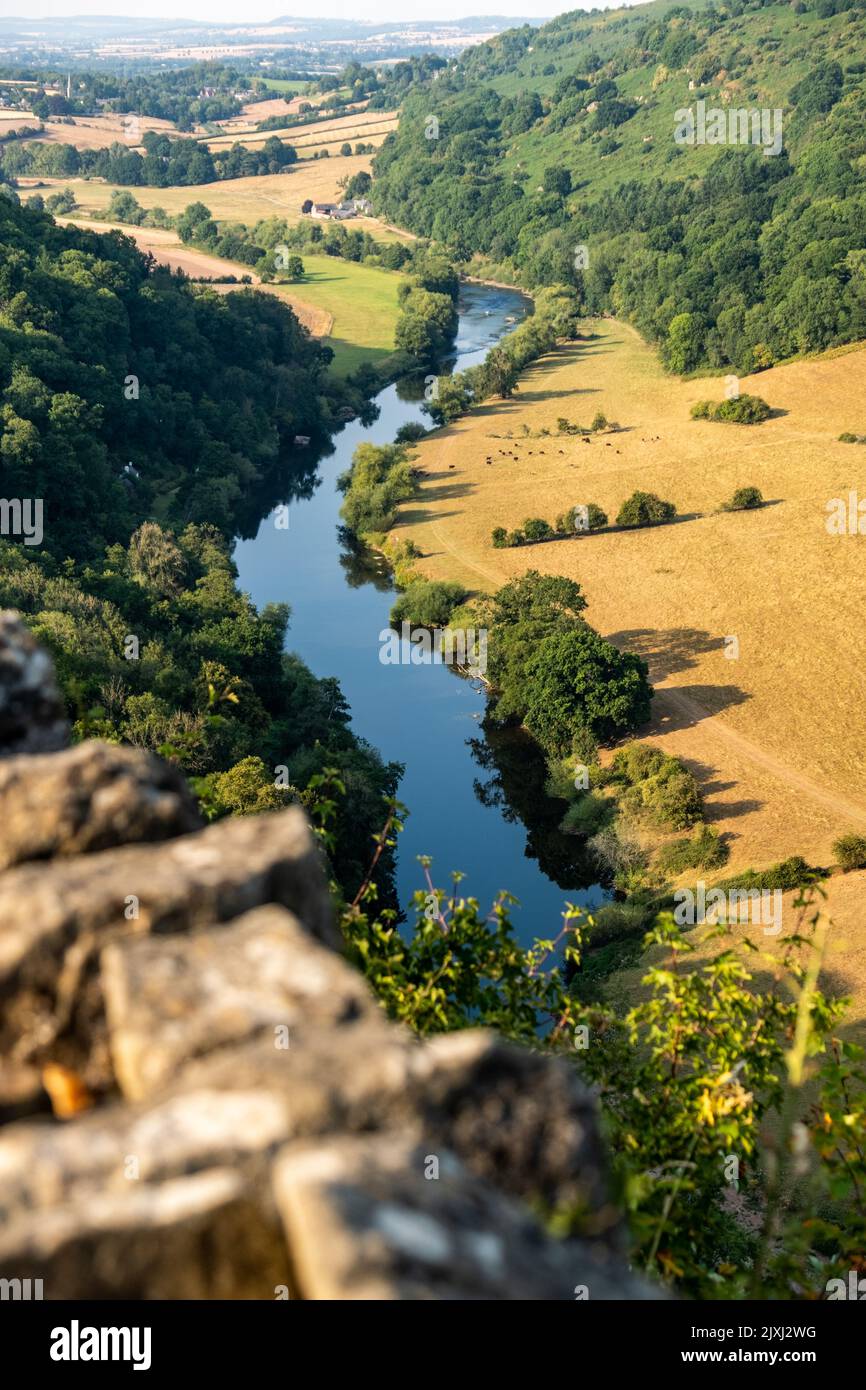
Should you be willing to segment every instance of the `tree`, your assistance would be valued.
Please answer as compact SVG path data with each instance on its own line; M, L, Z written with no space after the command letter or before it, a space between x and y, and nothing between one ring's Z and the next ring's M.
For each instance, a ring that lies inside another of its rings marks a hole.
M171 535L154 522L145 522L131 537L128 551L130 573L136 581L163 598L170 597L179 591L185 570L185 561L182 553Z
M681 374L691 370L700 360L702 348L702 326L696 315L687 311L674 316L669 325L667 339L663 349L666 365L673 371Z
M571 192L572 185L571 174L568 169L558 166L548 166L543 172L543 187L545 192L564 197Z
M616 524L623 527L639 527L663 523L672 520L676 514L676 508L673 503L661 500L657 495L637 490L622 505L616 519Z
M518 371L513 360L506 350L497 346L489 352L483 366L484 394L496 395L506 400L512 396L517 385Z
M569 750L576 731L586 727L598 742L607 742L649 721L652 689L649 684L647 664L634 653L621 653L585 623L566 631L554 633L545 638L527 664L526 714L524 722L529 730L549 752L562 756Z

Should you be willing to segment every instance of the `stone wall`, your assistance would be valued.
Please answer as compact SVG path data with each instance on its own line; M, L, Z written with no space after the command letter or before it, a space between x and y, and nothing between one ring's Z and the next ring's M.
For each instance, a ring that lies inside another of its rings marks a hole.
M363 979L343 958L317 847L300 809L203 826L183 780L173 768L143 751L89 741L72 748L50 663L13 614L2 614L0 629L0 1279L43 1279L45 1298L546 1299L654 1297L625 1265L620 1217L611 1203L594 1099L565 1064L503 1043L485 1031L466 1031L423 1042L387 1021ZM583 1213L581 1240L548 1238L530 1210L539 1203L570 1203Z

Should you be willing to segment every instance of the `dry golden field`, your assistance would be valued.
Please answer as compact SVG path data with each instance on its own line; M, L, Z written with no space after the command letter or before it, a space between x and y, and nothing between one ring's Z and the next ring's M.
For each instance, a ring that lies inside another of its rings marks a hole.
M180 136L173 123L158 117L112 115L74 117L74 125L58 121L45 121L43 130L33 139L41 142L73 145L79 149L107 147L116 141L134 148L140 146L141 137L146 130L154 130ZM21 113L0 116L0 131L38 125L38 117Z
M192 186L175 186L167 188L132 187L127 189L144 208L161 207L173 217L195 201L203 202L218 221L236 221L252 226L261 219L277 215L293 225L301 220L301 205L308 198L318 201L338 201L342 195L337 182L363 170L369 172L370 157L340 156L323 161L303 161L293 166L289 173L252 176ZM72 188L82 216L105 210L116 185L97 180L40 177L20 179L19 195L25 200L37 192L44 197L63 188ZM390 228L375 218L363 217L342 224L353 229L362 228L381 241L410 240L408 235Z
M682 381L663 374L655 353L626 324L607 319L585 327L590 339L561 349L525 372L514 401L487 404L417 447L423 478L419 498L403 507L396 535L415 540L427 557L419 565L427 576L462 580L471 589L490 589L531 568L579 579L589 602L588 620L616 644L645 655L657 693L648 738L687 761L702 782L709 819L731 844L730 873L801 853L810 863L831 864L833 840L845 832L866 833L866 535L829 533L827 503L855 491L866 499L866 447L836 442L841 431L866 434L866 346L780 367L741 380L741 390L759 394L778 414L754 427L690 420L694 401L724 398L724 378ZM573 504L598 502L613 522L621 502L638 488L673 501L683 519L672 525L499 550L490 545L492 527L518 528L527 517L555 518ZM834 924L827 964L835 988L855 995L854 1015L866 1020L866 873L833 876L827 885ZM558 416L587 426L599 410L624 429L583 440L556 434ZM757 512L717 513L739 486L758 486L768 504ZM521 438L522 426L552 430L547 438Z
M274 136L293 145L298 150L327 148L336 152L344 141L380 144L387 134L396 128L398 123L397 112L359 111L313 124L287 125L278 129L256 132L251 125L238 126L229 133L203 141L211 151L223 150L235 143L242 143L246 148L255 149Z
M828 534L826 503L856 488L866 498L866 447L836 443L840 431L866 432L866 349L780 367L742 381L741 388L762 395L779 414L754 427L689 420L689 408L697 399L724 397L722 378L684 382L664 375L654 354L626 324L602 320L592 339L560 350L526 372L514 401L488 404L418 447L425 476L418 501L404 508L398 533L412 536L428 556L422 567L429 576L461 579L473 588L490 588L531 567L578 578L589 600L588 618L606 637L647 657L658 693L652 736L696 765L708 793L712 819L732 836L732 866L763 863L798 852L827 862L833 838L847 830L866 832L866 693L862 631L866 582L866 536ZM639 487L675 502L683 521L650 530L593 535L517 549L493 550L489 539L493 526L518 527L527 516L554 517L576 503L597 502L613 520L622 501ZM588 425L598 409L624 426L623 432L582 439L555 434L558 416ZM758 486L769 504L757 512L717 514L719 505L746 484ZM550 438L518 439L523 425L552 430Z

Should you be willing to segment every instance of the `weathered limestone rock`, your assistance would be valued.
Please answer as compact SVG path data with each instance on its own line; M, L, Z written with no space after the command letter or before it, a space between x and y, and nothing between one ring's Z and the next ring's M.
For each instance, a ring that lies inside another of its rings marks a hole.
M63 748L68 741L69 730L62 699L58 690L50 657L36 642L17 614L9 610L0 612L0 757L31 752L46 752Z
M280 1054L300 1045L300 1035L315 1029L329 1030L365 1018L381 1019L381 1014L362 978L333 951L313 940L293 915L278 907L264 907L243 915L222 928L173 937L126 938L106 947L101 961L114 1071L125 1095L134 1101L156 1093L175 1077L185 1063L199 1056L260 1036ZM287 1059L282 1071L290 1070L292 1059Z
M161 841L201 829L202 822L183 776L173 767L145 751L89 740L63 752L33 756L20 756L0 761L0 871L25 861L70 856L143 841Z
M152 1187L129 1182L124 1193L95 1193L72 1205L22 1215L0 1235L0 1278L42 1279L45 1299L274 1299L276 1288L289 1284L288 1255L278 1219L271 1203L248 1189L242 1177L228 1169L214 1169Z
M82 1208L101 1194L122 1200L125 1195L187 1175L218 1167L244 1173L250 1181L267 1173L268 1162L292 1136L288 1105L281 1098L256 1090L222 1093L200 1089L158 1101L146 1108L129 1108L119 1105L93 1110L66 1124L32 1121L5 1126L0 1133L0 1227L13 1227L16 1216L51 1209Z
M226 821L202 830L179 775L150 755L93 743L50 756L66 735L50 665L13 615L0 615L0 759L0 817L0 1278L43 1280L46 1298L243 1298L542 1299L655 1297L625 1266L619 1215L611 1204L595 1099L567 1066L476 1029L423 1042L387 1020L366 983L343 957L318 849L301 810ZM580 1240L549 1239L520 1198L584 1212ZM71 1119L32 1118L48 1102L46 1087Z
M279 903L297 913L313 938L339 947L321 859L301 810L294 808L260 817L230 819L165 844L125 847L42 865L21 865L0 876L0 1053L25 1062L59 1060L84 1072L89 1085L106 1085L101 985L93 967L98 950L110 940L133 934L182 932L224 922L266 902ZM66 1038L66 1049L57 1052L57 1038Z
M596 1099L566 1063L506 1043L489 1031L468 1030L433 1038L413 1054L411 1078L407 1092L412 1098L428 1141L444 1141L472 1171L498 1189L513 1196L527 1198L538 1195L552 1202L567 1203L586 1212L583 1234L607 1238L621 1226L621 1215L608 1198L607 1166L600 1134Z
M520 1299L525 1300L654 1296L641 1282L620 1271L614 1281L592 1249L581 1242L550 1241L529 1214L465 1168L447 1149L435 1155L395 1132L372 1137L345 1137L288 1148L274 1167L274 1187L292 1257L298 1296L308 1300Z

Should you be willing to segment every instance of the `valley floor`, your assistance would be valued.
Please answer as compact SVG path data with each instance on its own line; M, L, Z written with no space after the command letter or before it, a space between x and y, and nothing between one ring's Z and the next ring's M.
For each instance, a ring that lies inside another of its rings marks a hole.
M801 853L812 863L830 864L833 840L850 830L866 835L866 672L864 638L866 536L828 533L828 502L866 493L866 447L838 443L840 432L866 433L866 347L782 366L741 381L741 390L760 395L775 409L775 417L754 428L689 419L695 400L724 398L724 377L684 381L664 374L655 354L626 323L606 319L585 326L588 339L558 350L525 372L513 401L488 403L417 447L423 482L417 499L403 508L395 536L414 539L426 556L419 566L428 577L458 579L472 589L492 589L530 568L579 579L589 602L587 618L605 637L646 657L657 693L648 737L692 766L704 788L710 821L730 839L730 872ZM498 550L490 542L493 527L518 528L528 516L553 520L573 505L597 502L613 521L621 503L637 488L675 502L681 519L674 525ZM859 1017L866 1017L866 938L857 920L866 873L830 879L830 906L838 920L839 988L857 991ZM556 433L559 416L587 426L599 410L623 430L583 439ZM717 512L739 487L758 486L768 504L757 512ZM547 427L550 437L522 437L524 424L533 434Z

